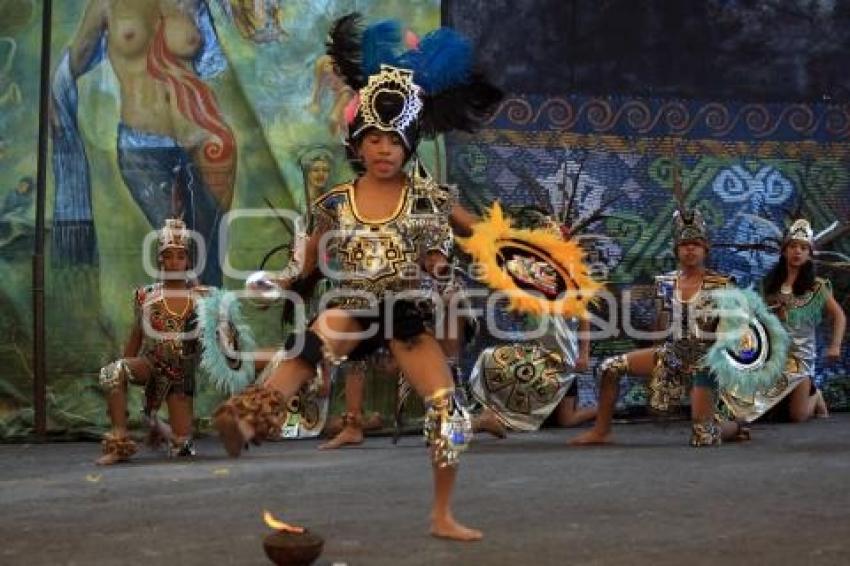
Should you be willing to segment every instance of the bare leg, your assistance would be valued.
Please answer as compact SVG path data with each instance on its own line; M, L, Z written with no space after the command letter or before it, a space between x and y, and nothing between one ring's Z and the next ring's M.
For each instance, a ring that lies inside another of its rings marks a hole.
M715 411L715 398L713 392L710 388L701 386L695 386L691 388L690 400L691 404L691 416L693 422L704 422L713 418Z
M171 393L166 399L168 410L169 423L171 430L168 440L168 448L170 456L191 456L195 455L193 441L193 397L181 393Z
M396 340L391 341L390 348L402 371L419 395L427 399L442 389L453 388L453 381L441 349L434 336L422 334L407 343ZM451 512L451 497L457 473L456 467L433 465L434 495L431 517L431 532L432 536L464 541L480 540L483 536L480 531L466 527L456 521Z
M616 360L616 357L607 359L600 368L600 384L596 420L592 429L574 438L569 444L576 446L607 444L611 442L611 425L616 404L619 394L620 379L624 372L623 368L616 367L617 363L604 367L608 360ZM626 361L628 368L628 375L645 378L650 375L654 367L655 355L655 349L650 348L633 351L625 354Z
M500 421L493 410L485 407L481 413L473 418L473 432L486 432L500 439L506 438L507 432L505 425Z
M118 436L127 436L127 383L114 389L107 394L107 412L109 416L112 427L112 433ZM150 364L143 358L128 358L123 360L128 364L134 377L134 384L140 385L144 385L150 376L151 368Z
M310 329L324 337L325 347L338 357L346 355L356 347L358 339L351 335L361 330L359 323L348 313L339 309L330 309L322 313L314 322ZM298 389L315 375L315 367L298 356L284 360L272 370L266 382L262 384L261 390L251 392L258 395L265 389L265 397L273 397L272 401L277 404L280 399L287 400L297 393ZM231 456L238 457L245 443L257 436L257 431L244 419L239 417L239 411L233 403L241 396L236 396L221 406L216 411L214 424L227 451Z
M135 452L135 447L123 449L113 448L107 448L107 442L122 444L127 443L130 447L135 445L129 438L127 427L128 414L127 393L128 384L125 380L107 393L107 411L111 424L111 433L104 438L104 454L95 461L99 465L110 465L130 458L125 450ZM150 378L151 366L144 358L127 358L123 360L129 368L133 376L133 383L143 385Z
M193 398L181 393L169 395L167 399L169 418L169 423L175 436L182 438L188 438L192 436L193 412Z
M811 380L806 378L794 388L794 390L788 395L789 399L789 414L791 422L798 423L805 422L814 416L819 403L823 401L819 391L812 395L809 394L811 389ZM825 411L825 402L822 407Z
M814 417L818 418L829 418L829 413L827 405L821 389L818 389L815 395L816 398L815 403Z
M597 413L597 407L577 408L577 397L570 396L563 399L556 408L556 421L559 426L564 427L573 427L592 419L596 417Z
M332 440L319 446L320 449L335 449L348 444L356 445L363 443L363 400L365 384L365 368L360 364L344 366L345 371L345 397L346 411L343 417L343 428Z

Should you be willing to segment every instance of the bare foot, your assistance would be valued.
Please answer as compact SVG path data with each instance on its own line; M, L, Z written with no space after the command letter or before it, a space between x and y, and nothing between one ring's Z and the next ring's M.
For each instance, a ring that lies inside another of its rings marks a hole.
M829 418L829 412L825 400L823 396L822 390L818 389L817 394L817 398L814 413L815 418L823 418L821 419Z
M752 436L751 429L747 426L742 424L739 428L732 440L734 442L746 442L751 440Z
M439 519L432 518L430 533L433 537L462 541L477 541L483 539L483 533L478 530L466 527L459 523L450 515Z
M605 433L601 433L593 429L587 431L572 439L569 444L573 446L582 446L605 445L612 443L610 432Z
M127 459L119 457L117 454L112 453L108 454L105 454L96 460L96 465L112 465L122 461L127 461Z
M504 425L493 412L489 410L485 410L477 417L473 417L473 428L474 432L486 432L498 438L502 439L506 438L507 431Z
M363 441L363 430L358 427L347 426L340 431L333 439L319 446L319 449L323 450L330 449L336 449L346 445L360 445Z
M384 425L382 416L378 412L374 412L364 419L363 424L363 430L368 431L381 429Z
M102 442L103 455L95 461L97 465L112 465L121 462L129 461L132 456L137 452L137 444L124 434L107 433Z
M330 417L326 423L322 432L326 438L333 438L341 432L343 428L343 420L341 416L337 415L337 416Z
M213 422L213 426L218 432L221 440L229 456L236 458L240 456L241 452L245 445L253 436L253 429L246 423L241 422L236 415L234 409L230 407L223 407L217 411Z

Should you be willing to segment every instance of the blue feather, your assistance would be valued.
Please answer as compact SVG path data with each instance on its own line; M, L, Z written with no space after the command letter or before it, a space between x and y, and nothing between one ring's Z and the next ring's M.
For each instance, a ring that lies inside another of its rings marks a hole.
M363 32L361 43L362 68L366 77L379 72L381 63L396 66L401 49L402 35L402 28L400 22L396 20L385 20L367 27Z
M473 59L473 50L469 40L451 28L440 28L422 37L418 49L408 51L402 55L399 62L403 66L414 70L414 81L424 89L426 93L432 96L468 81L471 71Z

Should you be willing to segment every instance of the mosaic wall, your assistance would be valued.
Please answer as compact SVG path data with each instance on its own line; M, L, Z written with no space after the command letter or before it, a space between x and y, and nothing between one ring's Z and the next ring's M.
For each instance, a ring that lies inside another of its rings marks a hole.
M674 163L678 165L687 204L703 210L714 244L708 262L713 269L734 275L741 286L756 285L778 259L774 244L792 214L801 213L812 221L817 232L836 220L850 220L850 115L846 107L796 104L788 105L730 104L711 102L654 99L532 96L507 98L485 130L474 136L454 136L449 145L449 177L462 186L469 205L480 210L495 198L507 205L537 205L563 215L565 204L572 199L571 219L580 220L607 203L605 218L589 226L585 242L594 272L618 295L627 289L632 295L636 325L649 325L653 317L649 285L654 274L675 268L671 237ZM850 361L846 347L842 364L817 368L817 381L825 385L833 403L847 408L847 377ZM847 311L850 304L846 259L834 255L839 265L821 267L821 274L833 279L836 297ZM592 344L594 361L644 344L623 336ZM642 405L645 398L641 387L630 387L623 393L625 405ZM829 249L847 256L850 252L850 237L837 240ZM585 403L593 397L592 378L584 375L582 396Z

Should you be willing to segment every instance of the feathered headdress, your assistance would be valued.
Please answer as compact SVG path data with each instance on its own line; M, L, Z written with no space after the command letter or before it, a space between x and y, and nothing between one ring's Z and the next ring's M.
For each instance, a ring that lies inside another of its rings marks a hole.
M191 242L191 236L184 221L176 218L167 218L164 226L158 231L157 246L157 252L161 254L165 250L169 248L179 248L188 250Z
M704 241L707 245L709 241L705 219L699 209L688 209L686 202L686 196L682 187L678 162L673 169L673 192L677 207L673 214L673 239L674 247L688 241Z
M469 40L450 28L441 28L427 34L419 40L409 33L405 42L401 24L395 20L383 21L364 28L360 14L352 13L337 20L332 26L327 43L327 52L334 62L335 71L358 95L353 101L354 106L349 127L349 142L354 141L370 128L397 133L411 153L415 149L420 135L430 137L455 129L470 131L489 113L502 97L501 91L489 83L481 72L474 69L472 47Z
M791 241L799 241L807 244L811 247L814 247L815 235L811 225L809 221L800 217L790 225L784 234L782 246L783 248L788 245Z

